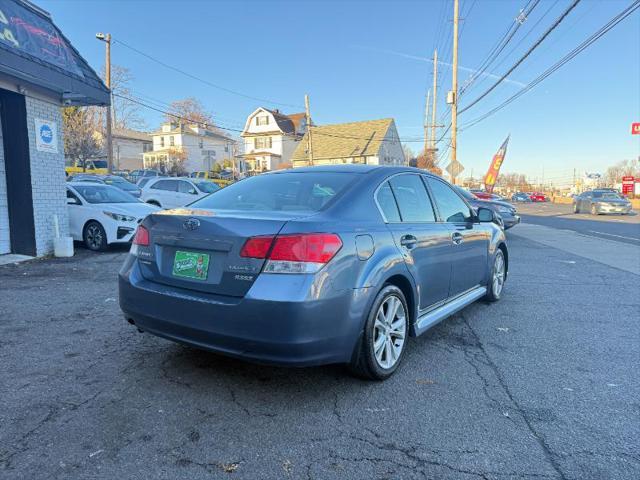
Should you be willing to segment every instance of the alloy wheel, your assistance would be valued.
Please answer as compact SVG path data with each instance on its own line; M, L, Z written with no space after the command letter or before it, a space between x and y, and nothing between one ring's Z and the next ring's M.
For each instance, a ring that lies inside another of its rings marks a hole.
M492 286L495 297L499 297L503 288L504 284L505 276L505 267L504 256L500 250L496 255L493 272Z
M388 369L394 366L397 362L402 352L404 345L406 334L406 312L402 300L394 295L390 295L381 304L376 315L374 326L374 340L373 345L376 361L381 368Z
M101 248L103 240L103 235L101 229L97 225L93 224L87 227L86 236L86 241L88 245L91 249L97 250L97 249Z

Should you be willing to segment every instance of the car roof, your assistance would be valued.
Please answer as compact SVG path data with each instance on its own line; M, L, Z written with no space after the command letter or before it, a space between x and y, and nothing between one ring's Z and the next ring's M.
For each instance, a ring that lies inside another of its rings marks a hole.
M340 165L327 165L311 166L266 172L269 174L307 173L351 173L366 174L374 172L382 172L389 174L405 172L410 173L418 173L433 176L433 174L425 170L406 166L369 165L357 164L344 164Z

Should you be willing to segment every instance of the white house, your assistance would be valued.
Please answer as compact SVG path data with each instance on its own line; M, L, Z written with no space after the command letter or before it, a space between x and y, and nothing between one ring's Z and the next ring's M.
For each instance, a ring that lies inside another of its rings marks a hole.
M406 165L406 161L394 120L390 118L382 119L311 127L312 143L312 157L313 165L341 164L350 164L355 163L375 165ZM308 166L310 158L308 150L307 133L297 147L291 159L293 167L299 167Z
M306 130L306 120L304 112L286 115L276 110L270 110L262 107L257 109L248 117L241 135L244 139L244 157L247 168L251 171L257 171L274 170L281 166L289 163L292 155Z
M221 165L226 161L233 162L235 140L211 128L196 124L188 124L168 122L162 124L160 130L152 133L152 150L144 154L144 168L153 168L168 169L171 164L177 161L182 161L182 167L188 173L196 171L211 171L217 163Z

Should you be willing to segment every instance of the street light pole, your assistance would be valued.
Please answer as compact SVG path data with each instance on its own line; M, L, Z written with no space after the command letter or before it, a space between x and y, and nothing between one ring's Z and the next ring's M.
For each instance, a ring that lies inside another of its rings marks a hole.
M106 117L106 132L107 154L107 164L108 172L112 174L113 166L113 157L112 134L112 116L111 105L112 101L111 90L111 34L96 33L96 38L101 41L105 42L106 46L105 71L105 83L110 92L110 105L107 106Z

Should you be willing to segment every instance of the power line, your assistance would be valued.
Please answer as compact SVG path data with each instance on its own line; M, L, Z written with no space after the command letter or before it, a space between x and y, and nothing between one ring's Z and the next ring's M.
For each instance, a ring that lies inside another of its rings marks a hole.
M501 76L493 85L464 108L460 110L460 113L467 111L488 95L492 91L520 65L548 36L551 32L556 29L568 15L578 4L582 0L573 0L572 4L567 8L545 32L529 49L514 65L508 69L506 73Z
M459 96L461 97L487 69L497 58L511 40L525 20L537 6L540 1L541 0L529 0L516 19L515 23L511 24L508 29L499 41L495 45L470 79L461 89Z
M179 68L165 62L130 45L119 39L113 39L112 42L119 44L139 54L140 55L165 67L197 81L201 82L209 86L234 95L260 102L281 106L291 107L300 109L304 107L298 105L273 101L273 100L256 97L239 92L214 83L185 71Z
M614 27L640 7L640 0L635 0L632 4L610 20L598 30L575 48L522 89L497 106L476 119L472 120L461 128L462 131L470 128L480 122L489 117L532 89L579 54L598 40Z

